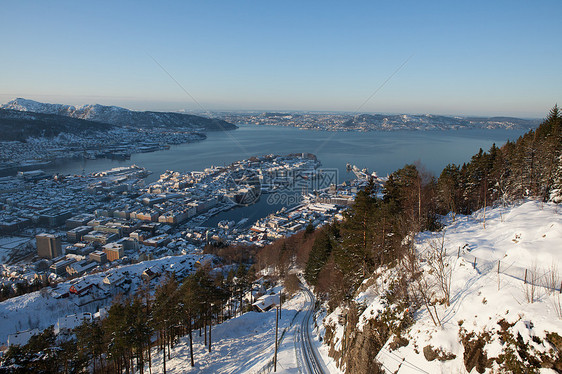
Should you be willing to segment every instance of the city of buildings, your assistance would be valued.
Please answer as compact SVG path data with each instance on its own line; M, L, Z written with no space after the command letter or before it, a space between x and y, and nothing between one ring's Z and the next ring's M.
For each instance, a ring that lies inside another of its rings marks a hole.
M1 291L8 297L21 293L22 285L54 285L69 279L79 279L85 275L108 271L127 264L139 263L172 255L191 255L201 253L205 245L212 243L263 246L278 238L291 235L311 224L316 227L342 217L342 212L351 204L358 189L366 183L367 176L340 185L329 170L322 169L314 154L295 154L286 156L268 155L242 160L224 167L209 167L204 170L182 173L167 171L155 182L145 186L143 180L150 172L138 166L122 167L83 176L71 175L49 175L40 172L24 173L18 178L4 178L0 183L0 258L2 262L0 270ZM226 212L239 206L252 206L258 199L277 200L287 196L296 200L285 208L251 222L246 219L236 222L227 219L211 227L205 223L214 215ZM91 288L75 286L76 294L82 296L89 294Z

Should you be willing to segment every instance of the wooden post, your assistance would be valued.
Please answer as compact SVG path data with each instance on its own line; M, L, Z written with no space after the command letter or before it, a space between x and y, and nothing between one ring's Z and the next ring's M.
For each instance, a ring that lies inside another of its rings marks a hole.
M477 260L475 256L473 264L473 269L475 269L476 268L476 264Z
M458 248L457 259L460 257L460 251L461 247L459 246Z
M527 269L525 269L524 282L526 285L527 283Z
M502 261L498 261L497 275L498 279L498 292L500 289L500 262Z
M276 310L276 321L275 338L275 342L274 361L274 372L276 372L277 363L277 359L278 341L278 328L279 310L279 306Z

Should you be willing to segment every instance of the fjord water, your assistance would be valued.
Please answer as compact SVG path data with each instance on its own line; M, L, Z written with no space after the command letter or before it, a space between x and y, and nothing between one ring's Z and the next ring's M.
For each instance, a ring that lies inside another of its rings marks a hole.
M339 169L339 180L342 181L350 178L345 169L346 163L377 172L379 176L385 176L409 163L419 161L430 171L438 176L443 167L450 163L461 164L468 161L481 148L486 151L495 143L500 146L507 140L516 140L525 130L463 130L429 131L353 132L333 132L309 130L301 130L296 128L252 125L243 125L237 130L225 132L209 132L205 141L174 146L168 150L149 153L133 154L130 160L112 160L106 159L61 161L44 170L66 174L79 174L105 170L113 167L135 164L146 168L154 173L147 178L148 183L155 181L164 170L184 171L201 170L212 165L218 166L230 164L235 161L265 154L285 154L306 152L315 154L321 162L323 167Z
M509 139L514 140L525 132L521 130L468 130L422 131L360 132L332 132L308 130L286 127L244 125L235 131L221 132L209 132L206 140L200 142L173 146L169 150L131 155L131 159L123 161L104 159L72 161L63 161L45 170L66 174L78 174L106 170L114 167L135 164L146 168L153 173L146 179L147 184L156 181L165 170L183 171L202 170L212 165L218 166L254 156L269 154L312 153L316 155L324 168L338 168L339 182L355 177L346 171L346 163L377 172L379 176L385 176L409 163L419 161L431 172L438 176L443 167L450 163L461 164L469 160L481 148L487 151L494 142L499 146ZM250 226L258 219L279 210L285 206L294 206L295 202L278 202L264 195L254 205L232 209L219 213L202 224L208 227L214 227L222 220L232 220L237 222L247 217L246 227Z

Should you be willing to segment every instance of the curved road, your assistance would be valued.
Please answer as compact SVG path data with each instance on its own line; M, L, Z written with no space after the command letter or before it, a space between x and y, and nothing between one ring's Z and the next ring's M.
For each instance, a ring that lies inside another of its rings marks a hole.
M313 294L308 289L303 287L303 290L308 300L308 307L295 334L295 345L300 352L297 352L297 356L301 358L299 364L302 368L304 373L319 374L328 373L325 367L322 359L315 345L313 344L310 329L312 322L312 316L314 311L315 299Z

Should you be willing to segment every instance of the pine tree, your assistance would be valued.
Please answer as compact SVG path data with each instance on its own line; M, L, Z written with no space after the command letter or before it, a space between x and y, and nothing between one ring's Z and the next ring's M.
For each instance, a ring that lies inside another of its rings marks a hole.
M201 291L199 289L199 285L195 274L192 274L185 279L184 280L179 290L181 301L181 307L183 319L183 323L187 328L189 337L190 351L190 363L193 368L194 366L193 341L193 337L192 333L195 316L199 309L198 295Z
M153 307L153 318L154 328L159 331L160 341L160 346L163 353L163 372L166 373L166 348L168 348L167 354L170 359L171 342L172 338L171 333L171 329L175 321L176 315L177 315L175 309L178 302L178 297L177 293L178 285L174 273L169 273L166 277L161 285L156 289Z
M318 280L318 275L328 260L333 248L332 240L328 229L326 228L320 230L314 241L305 269L304 278L312 285L316 285Z
M149 316L146 312L146 306L141 294L136 294L128 308L127 318L129 326L129 342L134 348L134 353L137 361L137 365L143 374L145 359L144 352L147 346L150 349L151 338L153 330L150 324Z
M344 274L345 280L346 293L349 295L362 280L371 271L373 263L372 237L373 233L373 225L372 216L374 211L375 199L372 195L373 191L370 187L358 192L353 206L346 212L344 221L341 226L341 244L333 247L334 261L339 270Z
M105 352L104 337L104 331L102 328L102 323L97 320L91 321L93 322L85 321L79 327L74 330L77 338L77 346L82 356L87 358L87 360L92 362L93 370L95 373L99 361L100 366L104 365L101 361L102 354Z
M459 166L452 164L448 164L443 170L438 180L437 188L438 190L438 202L442 213L452 212L454 215L458 213L461 206L461 190L460 186L461 180L461 174Z

